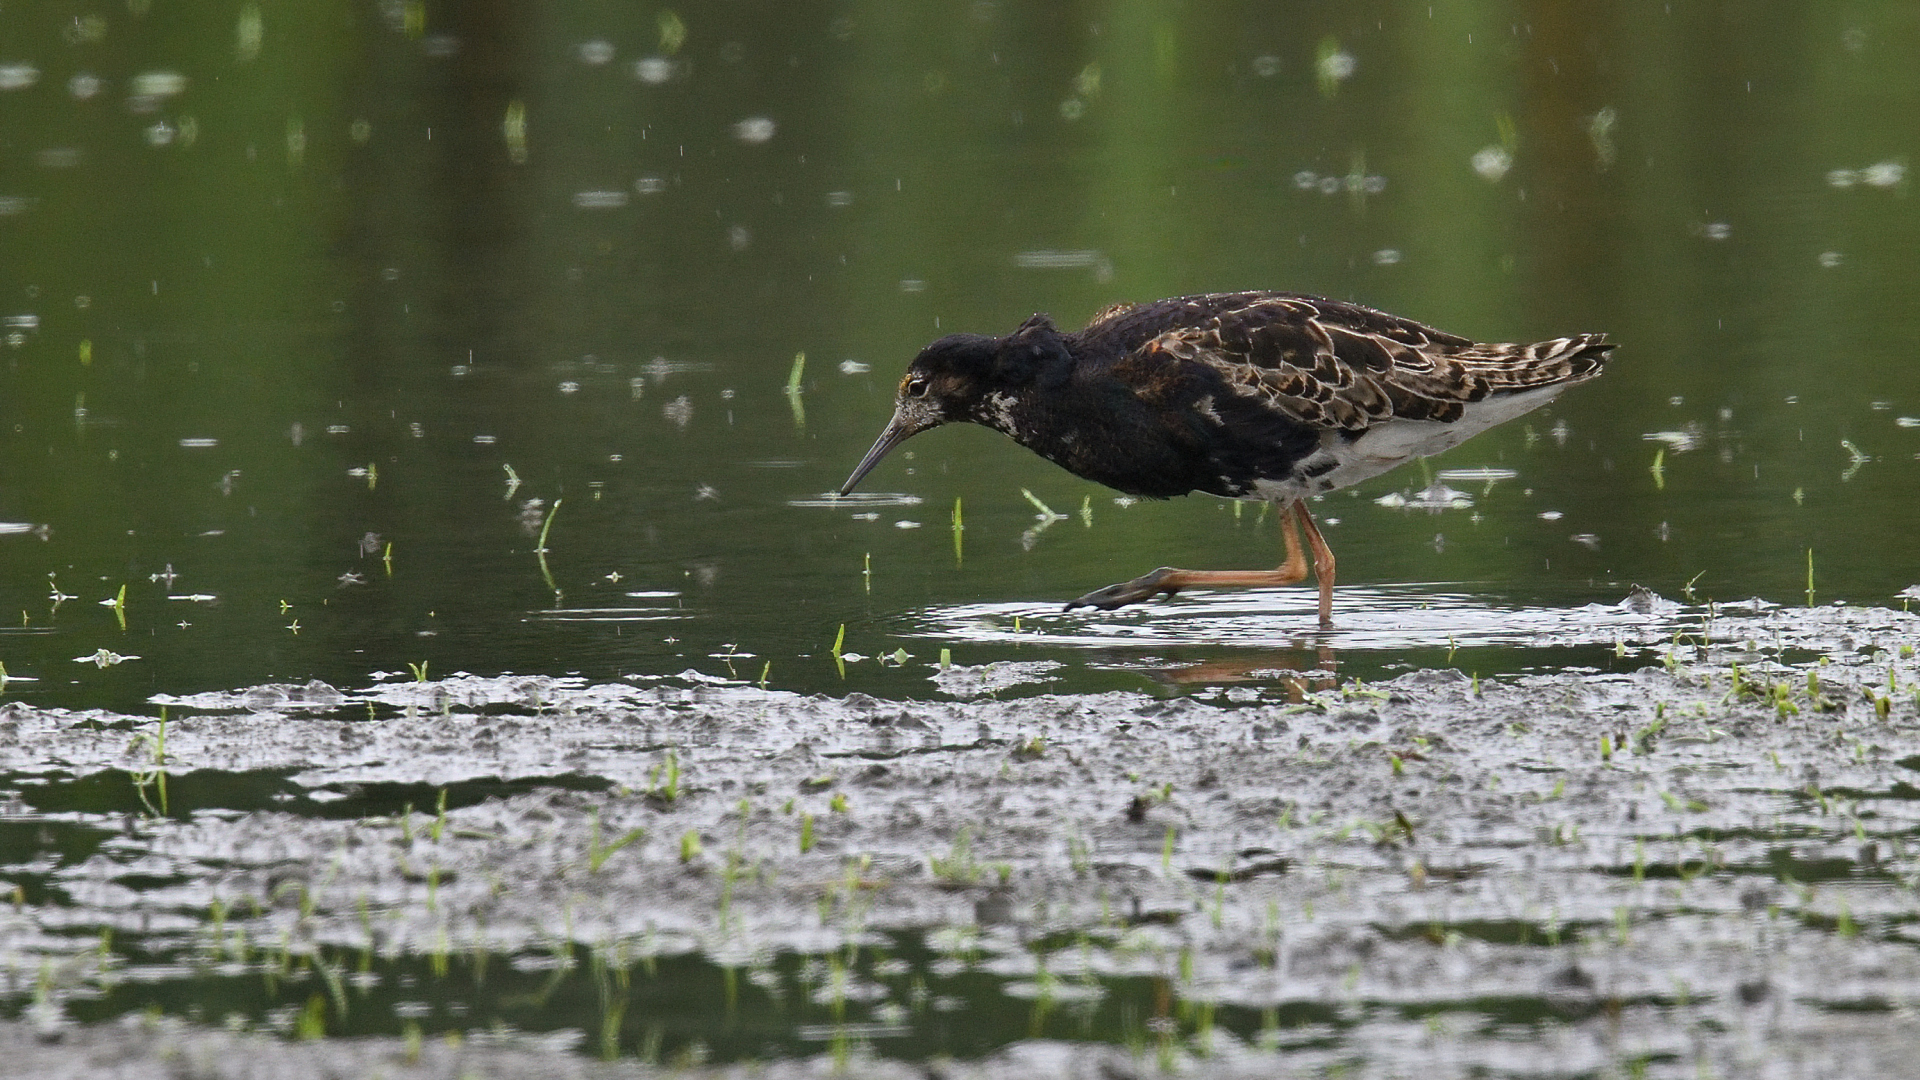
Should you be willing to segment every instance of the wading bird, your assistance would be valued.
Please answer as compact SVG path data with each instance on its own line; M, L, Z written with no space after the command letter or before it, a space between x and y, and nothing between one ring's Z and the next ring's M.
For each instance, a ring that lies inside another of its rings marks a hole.
M1368 479L1409 460L1447 450L1482 430L1544 405L1569 386L1599 375L1613 346L1601 334L1582 334L1529 344L1482 344L1359 305L1293 293L1245 292L1182 297L1109 307L1078 331L1063 333L1044 315L1035 315L1005 337L953 334L928 345L914 360L899 384L893 417L839 491L848 494L887 453L914 434L962 420L992 428L1077 475L1132 495L1163 498L1195 492L1277 504L1285 546L1285 563L1271 571L1207 571L1167 567L1087 594L1066 605L1110 609L1188 588L1278 586L1304 581L1308 567L1294 523L1305 532L1319 589L1319 623L1330 627L1335 562L1307 507L1307 499Z

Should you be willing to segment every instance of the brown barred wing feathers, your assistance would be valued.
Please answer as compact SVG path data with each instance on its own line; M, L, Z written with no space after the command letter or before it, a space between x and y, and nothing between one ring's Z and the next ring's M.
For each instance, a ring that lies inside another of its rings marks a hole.
M1526 345L1480 344L1408 320L1356 305L1292 295L1271 295L1220 314L1202 325L1171 330L1148 342L1142 349L1213 367L1234 392L1314 427L1357 431L1392 418L1454 422L1470 404L1495 394L1582 381L1599 373L1610 348L1602 335L1579 335Z

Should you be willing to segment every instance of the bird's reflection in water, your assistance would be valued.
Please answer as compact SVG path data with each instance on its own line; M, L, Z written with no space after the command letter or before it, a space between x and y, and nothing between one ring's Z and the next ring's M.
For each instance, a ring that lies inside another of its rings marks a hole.
M1285 688L1289 703L1302 703L1307 693L1334 690L1338 682L1336 653L1330 645L1321 642L1310 654L1304 648L1267 650L1243 656L1215 658L1188 664L1148 668L1146 674L1168 686L1187 687L1221 684L1265 683Z

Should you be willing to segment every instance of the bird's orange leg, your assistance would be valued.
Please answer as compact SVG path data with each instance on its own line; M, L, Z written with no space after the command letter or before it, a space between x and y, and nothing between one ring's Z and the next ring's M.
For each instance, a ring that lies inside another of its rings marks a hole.
M1266 571L1209 571L1161 567L1141 577L1093 591L1065 605L1067 610L1084 605L1109 610L1150 598L1161 593L1171 596L1185 588L1242 588L1292 585L1304 580L1309 567L1296 530L1296 519L1305 529L1313 555L1313 566L1320 585L1320 621L1323 628L1331 626L1331 593L1335 562L1304 504L1297 502L1281 510L1281 526L1287 560L1278 568Z
M1336 566L1335 558L1318 529L1304 501L1293 503L1293 509L1305 533L1313 554L1314 573L1319 589L1319 621L1322 629L1332 629L1331 604Z

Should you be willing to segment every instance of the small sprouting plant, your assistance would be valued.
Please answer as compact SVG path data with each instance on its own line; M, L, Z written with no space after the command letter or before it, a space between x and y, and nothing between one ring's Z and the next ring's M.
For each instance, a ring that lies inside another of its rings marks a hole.
M805 429L805 411L802 399L802 386L806 357L805 352L799 352L795 356L784 392L790 403L796 429Z
M956 496L952 513L952 521L951 525L956 567L963 565L963 536L965 528L963 518L962 499Z
M426 825L426 836L430 836L437 844L447 828L447 790L440 788L440 798L434 800L434 824Z
M640 827L631 829L609 844L602 844L600 819L597 811L590 820L587 868L592 873L597 873L611 856L623 848L644 838L646 830Z
M318 1040L325 1036L326 999L320 992L312 993L306 1003L295 1019L295 1035L302 1040Z
M1782 719L1799 714L1799 709L1792 699L1792 692L1790 684L1785 681L1771 685L1770 697L1779 715Z
M1070 865L1077 876L1086 876L1092 869L1091 846L1083 833L1076 829L1068 838L1068 849Z
M971 829L964 825L956 835L946 856L934 855L929 856L930 870L935 877L955 885L971 885L978 879L980 871L971 849Z
M129 770L129 775L143 804L151 816L162 817L169 815L166 767L166 706L162 706L154 733L137 736L134 743L135 747L145 745L148 755L148 768L137 772ZM150 799L148 793L150 787L154 790L154 797Z
M1868 700L1872 703L1876 718L1884 722L1889 718L1892 701L1891 695L1876 694L1871 688L1867 688L1864 692Z
M547 541L551 526L563 499L556 498L549 508L538 537L535 550L537 560L543 579L549 590L553 592L557 604L562 596L562 591L555 582L547 558L549 551Z
M678 799L680 792L680 769L678 765L676 751L669 749L664 761L657 765L651 773L646 797L653 802L670 806Z
M1065 515L1059 514L1036 496L1029 489L1022 487L1021 492L1022 496L1034 507L1039 517L1050 522L1056 520L1064 519Z

